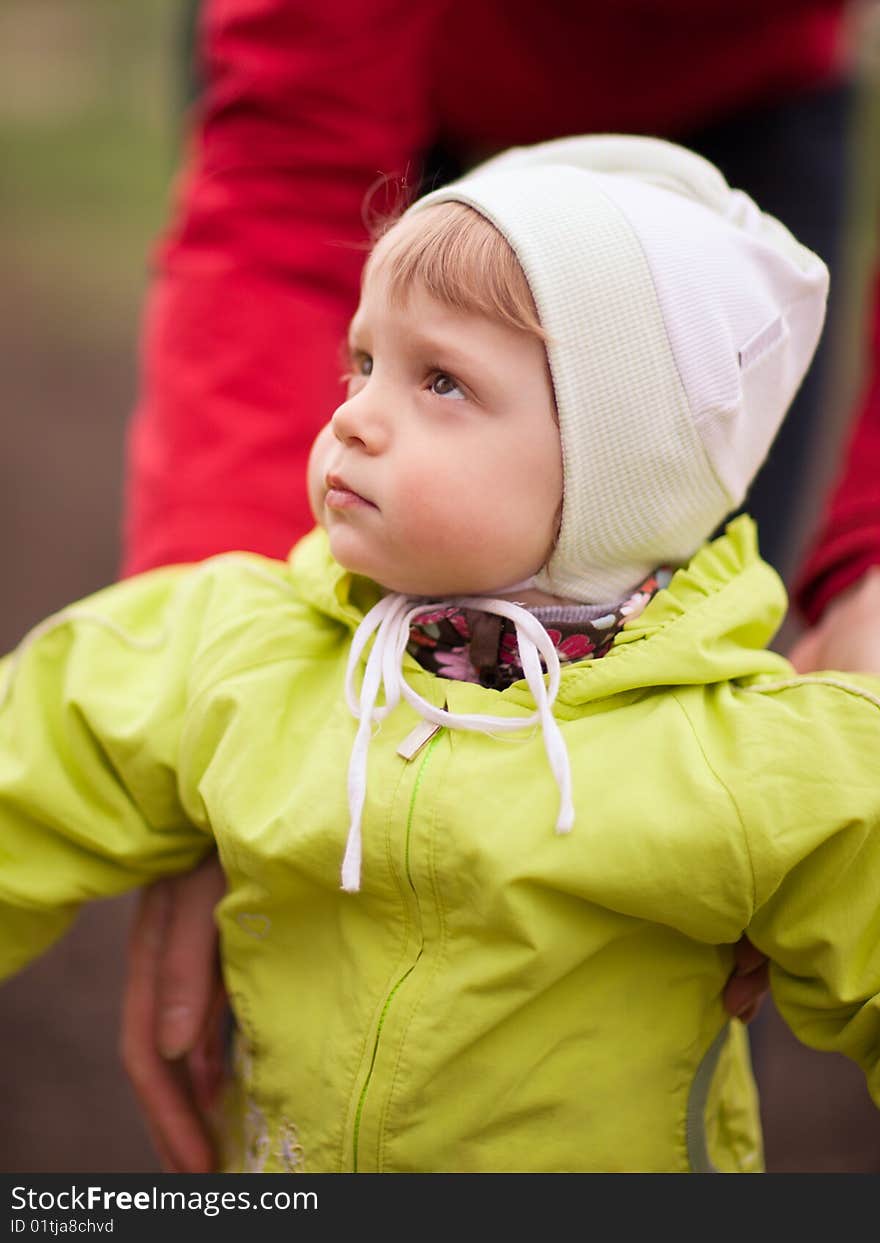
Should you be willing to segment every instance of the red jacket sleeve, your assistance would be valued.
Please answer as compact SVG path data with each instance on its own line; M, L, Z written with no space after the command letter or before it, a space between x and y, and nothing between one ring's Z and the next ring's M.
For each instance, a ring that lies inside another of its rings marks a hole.
M874 284L873 320L868 359L868 379L849 439L841 470L826 507L819 533L814 541L795 588L795 599L809 622L816 622L833 598L863 575L872 565L880 565L880 270L879 266Z
M282 557L312 523L306 499L305 469L312 438L339 402L339 347L355 303L367 237L363 208L371 187L388 177L419 175L414 163L428 142L427 58L440 4L385 0L206 0L200 39L207 82L173 224L159 247L143 330L140 398L128 436L124 573L240 547Z

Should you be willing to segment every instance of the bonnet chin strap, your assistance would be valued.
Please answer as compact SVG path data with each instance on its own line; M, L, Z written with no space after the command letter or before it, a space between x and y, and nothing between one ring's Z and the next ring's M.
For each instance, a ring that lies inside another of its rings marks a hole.
M360 887L361 855L361 823L366 791L367 757L374 724L389 715L403 697L426 721L443 726L485 733L512 732L540 724L548 759L561 796L555 831L567 834L574 822L570 762L562 734L551 709L560 685L560 666L556 649L545 628L528 610L517 604L496 598L462 597L439 602L393 593L384 597L365 615L353 638L347 666L345 689L347 702L359 725L350 758L348 773L350 825L342 868L342 890L356 893ZM524 675L537 707L529 716L503 717L454 713L435 707L412 689L403 676L402 663L413 619L425 610L453 606L502 615L514 622ZM365 647L375 633L375 640L367 660L359 697L355 690L355 674ZM540 663L542 657L550 678L546 684ZM380 690L384 690L384 706L376 705Z

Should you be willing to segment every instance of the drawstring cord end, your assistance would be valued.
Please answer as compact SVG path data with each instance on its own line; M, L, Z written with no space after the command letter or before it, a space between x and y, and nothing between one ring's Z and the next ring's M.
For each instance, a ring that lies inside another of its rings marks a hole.
M555 827L556 834L563 835L570 833L575 821L575 815L573 806L569 800L561 804Z
M341 871L341 889L346 892L353 893L359 892L360 888L361 858L361 844L359 826L352 825L349 836Z

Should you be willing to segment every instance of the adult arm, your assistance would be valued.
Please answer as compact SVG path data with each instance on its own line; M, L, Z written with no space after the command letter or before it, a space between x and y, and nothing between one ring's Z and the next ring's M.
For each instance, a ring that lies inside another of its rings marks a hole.
M795 589L797 604L815 630L806 639L796 662L799 668L840 667L880 672L880 615L867 605L876 598L876 586L872 586L869 571L880 566L880 268L878 264L873 294L873 313L868 346L867 381L852 424L841 471L827 503L822 522Z

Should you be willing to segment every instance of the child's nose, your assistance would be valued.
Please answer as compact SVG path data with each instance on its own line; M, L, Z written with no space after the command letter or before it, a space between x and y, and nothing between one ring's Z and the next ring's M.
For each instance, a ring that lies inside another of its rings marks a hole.
M386 446L388 438L388 424L376 395L367 393L367 385L350 397L337 408L330 421L336 438L346 445L354 445L369 453L378 453Z

